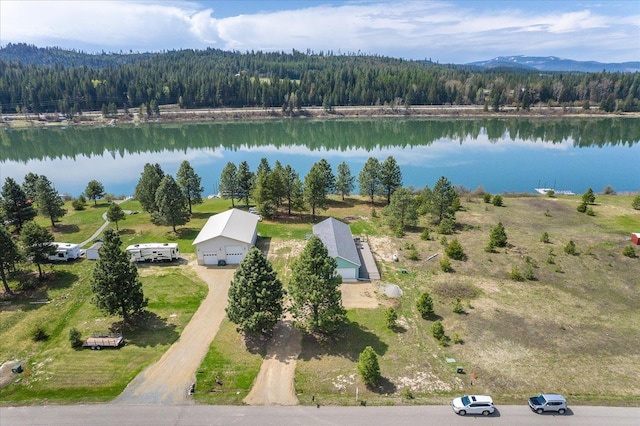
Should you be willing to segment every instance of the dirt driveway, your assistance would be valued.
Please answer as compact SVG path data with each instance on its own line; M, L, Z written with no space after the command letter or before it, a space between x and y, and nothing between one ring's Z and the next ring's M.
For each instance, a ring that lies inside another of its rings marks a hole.
M180 337L158 361L139 374L112 403L119 404L158 404L177 405L191 402L187 395L191 384L195 382L195 374L206 354L226 314L225 309L227 303L228 291L235 269L224 269L196 265L195 259L190 259L189 264L209 287L208 294L183 331Z

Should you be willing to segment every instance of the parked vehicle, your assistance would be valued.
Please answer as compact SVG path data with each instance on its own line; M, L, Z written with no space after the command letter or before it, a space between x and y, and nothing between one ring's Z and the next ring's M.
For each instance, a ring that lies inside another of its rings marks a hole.
M126 248L126 251L130 254L132 262L154 262L165 261L169 262L179 258L179 251L177 243L146 243L144 244L137 244L131 245Z
M56 253L49 256L49 261L67 261L80 258L82 252L80 248L79 244L66 243L62 242L51 242L51 246L52 245L56 247Z
M566 399L562 395L556 394L540 394L540 395L529 398L528 404L532 410L539 414L546 412L554 411L560 414L564 414L567 410Z
M84 342L83 347L89 347L93 350L100 350L104 347L119 347L124 344L124 337L120 334L102 334L98 335L93 335Z
M455 413L463 416L467 414L481 414L487 416L495 412L495 408L491 397L486 395L465 395L461 397L453 399L452 403L452 407Z

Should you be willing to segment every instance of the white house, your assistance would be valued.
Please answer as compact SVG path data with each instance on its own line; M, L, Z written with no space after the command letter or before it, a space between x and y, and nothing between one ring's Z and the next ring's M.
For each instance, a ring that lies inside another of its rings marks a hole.
M258 215L234 208L210 217L192 244L196 246L197 259L198 265L217 265L219 261L224 261L228 264L239 264L252 246L254 246L257 239L257 224L259 220Z
M333 218L329 218L313 226L313 234L317 236L323 243L327 247L328 255L336 259L337 263L337 273L341 275L344 281L356 281L359 277L359 272L361 264L360 258L349 225Z

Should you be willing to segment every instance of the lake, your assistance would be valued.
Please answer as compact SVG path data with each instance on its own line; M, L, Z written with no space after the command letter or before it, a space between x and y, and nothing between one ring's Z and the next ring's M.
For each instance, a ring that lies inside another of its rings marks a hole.
M368 158L375 157L382 161L392 155L401 167L405 186L432 187L440 176L445 176L453 183L473 190L480 186L492 193L532 193L536 187L550 187L582 194L590 187L600 193L607 184L619 192L640 192L640 119L627 118L529 119L462 119L386 118L360 120L311 120L303 119L192 123L159 123L97 127L76 126L23 129L7 129L0 131L0 180L10 177L21 183L28 172L46 175L60 192L78 196L92 179L102 182L107 192L119 195L132 195L145 163L158 163L166 173L175 175L181 162L187 159L202 178L205 196L216 192L220 174L227 162L239 163L246 160L254 172L263 156L273 166L276 160L291 165L303 178L314 163L324 157L336 172L338 164L345 160L356 177Z

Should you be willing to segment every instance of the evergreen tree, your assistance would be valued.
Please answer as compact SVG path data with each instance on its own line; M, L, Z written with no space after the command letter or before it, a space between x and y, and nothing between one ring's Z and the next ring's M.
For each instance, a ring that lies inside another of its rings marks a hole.
M390 155L380 166L380 183L383 191L387 199L387 204L389 204L391 200L391 196L394 192L394 191L402 186L402 174L400 168L395 159Z
M367 346L359 356L359 360L357 366L357 370L366 386L370 387L376 385L381 378L381 374L377 355L371 346Z
M164 176L164 173L159 164L153 164L147 163L145 165L139 181L135 189L135 197L140 203L144 211L151 213L157 211L156 200L156 192Z
M53 235L49 231L32 221L30 221L24 224L20 237L26 257L31 258L33 262L37 265L39 273L39 278L42 279L43 275L41 267L41 264L49 260L49 256L55 254L58 249L50 243L54 241Z
M355 183L355 178L356 177L352 176L350 168L346 162L341 162L338 166L337 170L336 189L337 194L341 195L343 201L346 196L350 195L354 189Z
M295 319L298 326L310 332L316 332L329 333L335 331L346 318L346 312L342 306L341 295L339 289L342 279L336 272L338 262L333 258L329 257L327 249L318 237L312 236L308 241L300 256L293 261L290 283L288 289L292 301L290 311Z
M24 181L22 185L23 190L28 200L35 201L36 197L36 185L40 177L39 175L30 172L25 176Z
M229 161L222 171L220 181L219 189L222 197L226 198L230 198L232 202L232 207L235 207L234 200L239 194L239 186L237 172L237 168L235 164Z
M407 226L415 226L418 221L418 215L417 204L413 192L407 188L398 188L393 194L388 205L384 208L383 213L386 217L388 223L390 227L400 233L402 233Z
M27 196L22 187L12 178L8 177L3 185L0 202L2 212L4 213L4 217L9 223L14 225L17 232L20 233L23 224L32 219L37 215L36 211L31 202L27 198Z
M184 194L171 175L166 175L163 178L156 192L156 197L155 204L157 209L153 214L154 223L159 224L172 226L173 232L176 232L176 226L185 224L190 221L190 217L187 200Z
M315 220L316 209L326 209L327 194L326 189L327 188L326 181L326 171L319 163L315 163L311 168L308 174L306 175L304 185L304 198L311 208L312 216L313 220Z
M114 222L116 226L116 230L119 231L118 222L126 219L126 215L122 209L117 203L113 202L109 207L106 214L107 218L110 222Z
M582 199L583 203L588 204L594 204L596 198L592 188L588 188L588 190L582 195Z
M370 157L365 164L358 176L358 182L360 194L370 197L371 203L374 204L374 197L380 194L381 190L380 171L380 163L376 158Z
M255 184L255 176L253 172L251 172L248 164L246 161L242 161L238 166L237 175L238 188L241 195L241 197L245 199L245 204L248 208L249 204L249 198L251 194L253 187Z
M428 319L434 314L433 301L429 293L424 291L419 298L416 303L416 307L418 311L421 315L423 319Z
M0 277L2 280L4 287L5 293L9 295L14 295L13 291L10 288L7 281L6 274L15 264L20 258L20 254L16 243L9 232L5 227L6 226L0 224Z
M494 247L505 247L507 244L507 235L504 227L501 221L495 226L497 227L492 228L490 235L490 244Z
M121 248L121 242L117 233L110 228L104 231L104 241L99 251L99 257L94 268L91 283L91 287L94 294L92 301L101 311L109 315L119 315L125 323L134 315L141 313L147 305L148 301L144 296L141 282L139 281L137 267L130 260L129 254Z
M287 197L286 176L286 170L279 161L276 161L275 165L268 177L268 181L271 191L272 203L276 206L276 211L282 206L283 200Z
M88 199L94 201L94 206L97 205L97 199L102 198L105 194L105 192L103 184L96 180L91 180L87 185L86 189L85 189L84 193Z
M44 215L49 217L51 221L52 227L55 227L55 222L57 221L66 214L66 209L63 208L64 202L62 198L51 182L47 178L46 176L42 175L39 178L36 184L36 202L39 212Z
M203 202L202 193L204 189L201 185L201 177L194 171L189 162L185 160L181 164L177 173L177 182L187 200L189 212L189 214L192 214L192 205L196 204L200 204Z
M300 190L302 189L302 184L300 180L297 172L288 164L283 171L283 182L284 190L283 188L284 197L287 202L288 215L292 215L291 214L292 209L295 210L294 203L296 188Z
M270 180L271 168L266 158L262 158L257 170L255 177L255 184L252 189L252 199L256 203L259 213L268 218L272 217L274 208L272 188L270 184Z
M327 161L327 160L323 158L317 164L321 171L324 178L325 186L324 190L326 195L334 193L336 184L336 179L332 171L331 165Z
M258 248L252 247L249 251L234 274L228 293L229 302L226 311L230 321L238 325L238 330L247 333L258 333L269 334L283 313L283 299L284 293L282 285L270 263Z
M444 218L455 217L455 212L453 209L454 202L457 197L457 193L451 183L446 177L442 176L437 182L432 191L427 186L423 192L423 197L425 204L425 210L433 216L436 223L440 223Z

